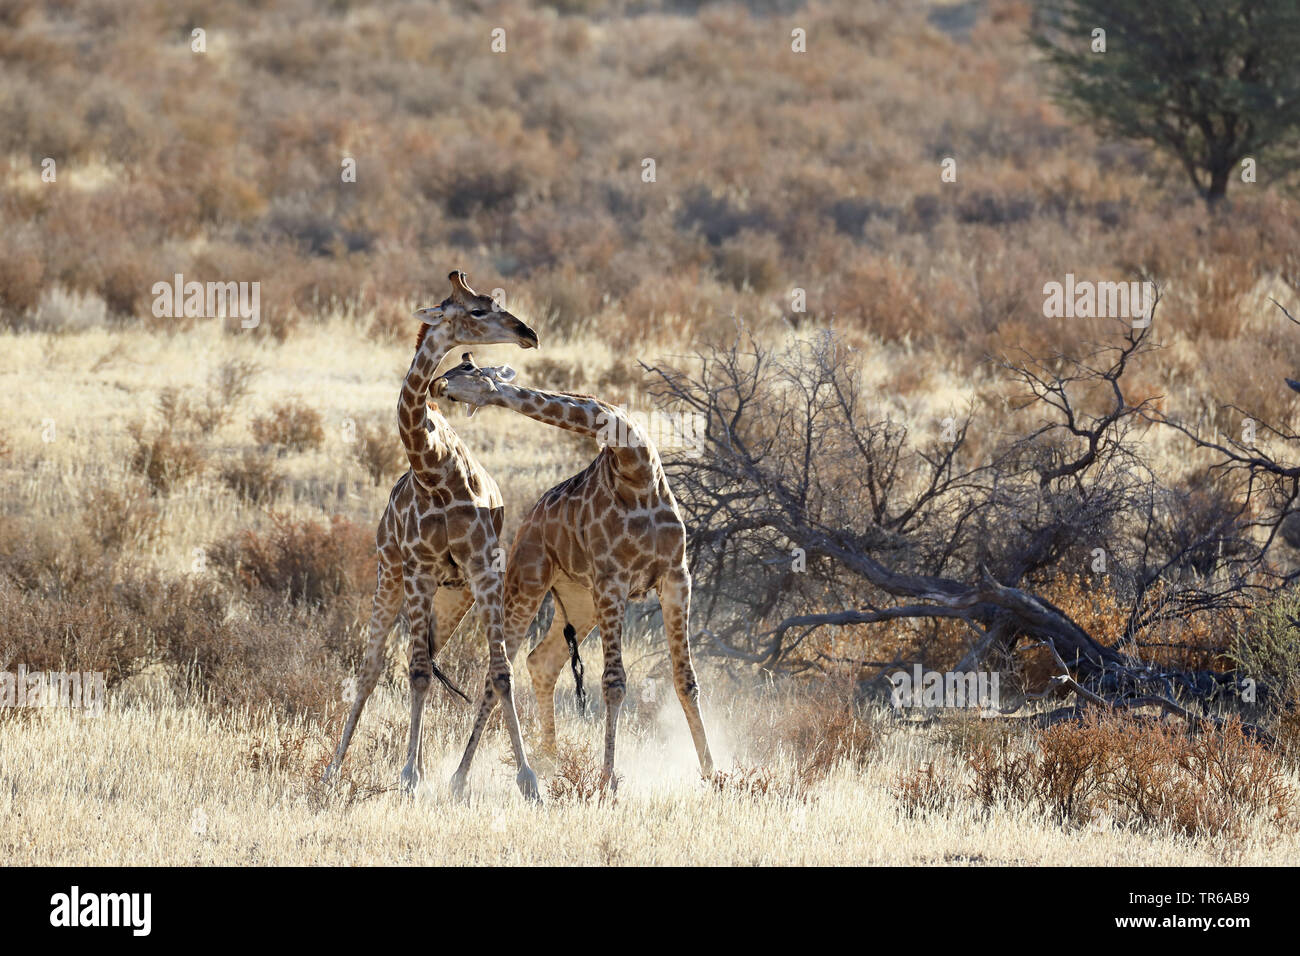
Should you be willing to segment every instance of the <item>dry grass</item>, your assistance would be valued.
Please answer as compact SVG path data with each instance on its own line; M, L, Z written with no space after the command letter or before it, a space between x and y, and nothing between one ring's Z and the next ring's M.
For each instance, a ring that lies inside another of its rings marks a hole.
M334 742L337 724L271 715L265 708L197 709L139 682L113 697L109 712L97 719L51 711L38 721L7 722L0 744L5 787L0 788L0 820L23 824L0 827L0 844L11 864L335 864L420 863L434 857L447 864L530 863L603 865L906 864L952 863L1109 865L1119 857L1135 865L1285 863L1300 849L1294 834L1280 832L1268 821L1250 821L1228 841L1186 836L1175 827L1118 826L1108 822L1064 827L1035 809L1007 807L991 812L945 793L944 776L952 771L928 734L900 726L884 735L877 763L864 772L842 764L801 799L774 791L770 783L797 772L792 754L761 767L729 766L726 787L700 782L685 732L630 735L622 742L622 779L616 800L602 800L587 786L587 800L550 796L541 808L526 806L515 789L512 767L488 758L476 763L470 804L454 802L447 785L469 725L466 712L436 701L426 723L429 781L412 800L393 790L404 754L405 687L382 684L367 712L338 788L323 789L315 779ZM718 744L726 745L753 698L732 706L711 695L707 712ZM910 803L913 813L900 812L898 789L926 751ZM594 724L580 730L578 746L594 757L601 730ZM490 733L484 746L507 749L503 733ZM544 793L561 785L543 773ZM664 727L682 721L672 712Z

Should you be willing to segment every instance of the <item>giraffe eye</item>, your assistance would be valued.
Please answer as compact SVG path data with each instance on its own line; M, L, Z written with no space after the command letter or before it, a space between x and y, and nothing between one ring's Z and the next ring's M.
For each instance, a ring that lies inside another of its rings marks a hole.
M487 311L480 309L471 310L470 314L474 317L479 318L483 317L487 315Z

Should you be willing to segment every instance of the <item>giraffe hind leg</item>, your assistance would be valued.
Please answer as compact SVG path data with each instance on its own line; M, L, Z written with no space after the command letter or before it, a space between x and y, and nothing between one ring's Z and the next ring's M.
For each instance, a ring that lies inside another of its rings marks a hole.
M572 668L573 648L567 644L566 631L572 629L575 643L580 646L590 634L594 625L594 608L591 594L579 586L565 586L557 583L552 589L557 599L557 612L544 638L528 656L528 667L537 703L541 728L541 751L554 759L557 752L555 708L555 691L558 678L567 663Z
M689 572L683 567L667 573L658 585L659 594L674 676L675 688L690 730L703 777L710 778L713 774L713 763L699 703L700 692L689 645L689 615L691 592L691 580Z
M436 623L432 588L436 586L426 578L408 575L405 588L411 630L408 667L410 682L410 731L406 761L401 774L402 788L411 795L415 792L423 775L422 718L432 674L432 659L429 652Z
M626 592L610 588L597 596L597 625L600 629L605 664L602 682L606 711L604 762L601 783L613 790L617 788L617 778L614 771L617 725L626 691L626 674L623 666L621 646L627 599Z

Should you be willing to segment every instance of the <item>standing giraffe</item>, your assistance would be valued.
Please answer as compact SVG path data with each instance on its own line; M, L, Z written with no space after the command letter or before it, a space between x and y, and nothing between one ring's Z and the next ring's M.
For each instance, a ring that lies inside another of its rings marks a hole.
M452 294L439 305L415 312L422 322L415 355L403 382L397 410L399 430L411 467L395 484L376 534L379 565L367 650L353 706L325 780L331 779L342 762L364 705L379 678L387 636L404 602L410 623L409 673L411 688L410 734L407 759L401 777L405 789L413 792L423 775L421 718L432 674L443 677L432 662L440 646L437 618L445 610L444 633L449 635L474 601L484 619L490 654L489 685L501 697L518 770L517 783L527 798L538 799L537 778L527 761L511 692L511 661L504 651L502 576L498 560L504 501L494 480L472 456L438 409L426 401L439 362L457 344L513 343L527 349L539 346L536 332L491 300L469 288L464 272L451 272ZM439 586L448 597L438 602Z
M512 658L548 590L554 592L558 612L547 635L528 658L541 715L544 750L555 752L554 686L566 659L566 640L575 649L596 625L600 628L604 657L603 690L606 714L603 784L614 786L615 728L626 689L621 644L626 605L655 588L660 600L678 698L684 710L704 776L711 776L713 767L699 704L699 691L689 646L690 575L685 556L686 530L654 444L621 410L589 396L542 391L510 384L510 369L480 369L466 352L463 363L436 379L432 394L475 407L493 405L509 408L536 420L599 439L605 446L585 470L547 491L523 521L513 541L506 577L505 651ZM463 787L483 728L495 704L489 685L453 785Z

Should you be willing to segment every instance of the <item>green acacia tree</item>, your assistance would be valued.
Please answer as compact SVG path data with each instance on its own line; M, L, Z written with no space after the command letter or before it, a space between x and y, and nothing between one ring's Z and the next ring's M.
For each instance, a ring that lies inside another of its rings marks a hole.
M1286 154L1300 139L1300 0L1040 0L1031 37L1054 67L1054 92L1061 103L1080 116L1099 122L1108 134L1154 142L1177 157L1198 191L1212 208L1224 197L1230 178L1247 156L1259 160ZM1104 52L1097 51L1098 31L1104 30Z

